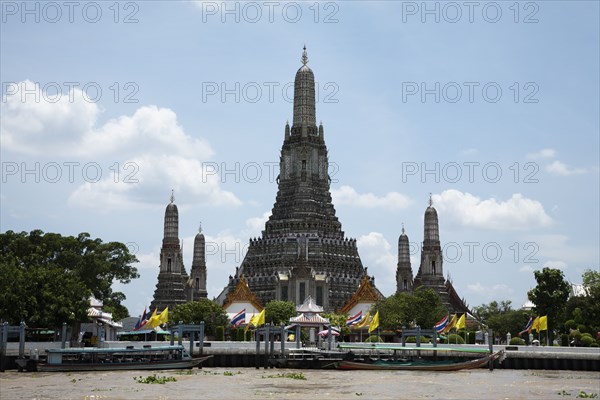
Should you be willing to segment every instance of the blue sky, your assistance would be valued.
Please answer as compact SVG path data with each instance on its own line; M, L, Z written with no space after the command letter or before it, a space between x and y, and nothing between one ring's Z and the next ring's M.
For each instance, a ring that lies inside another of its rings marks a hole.
M249 238L260 235L275 199L277 166L286 121L292 119L292 84L305 43L318 86L317 119L323 122L330 158L334 204L347 236L357 238L361 259L385 296L394 293L398 238L403 223L413 247L412 268L417 273L423 232L423 215L431 192L440 220L440 235L444 251L444 273L450 275L458 291L472 307L493 300L510 300L518 307L526 300L526 291L535 285L533 271L548 266L560 268L571 282L580 283L583 270L599 268L599 3L591 1L483 2L396 2L390 1L310 2L75 2L72 9L62 3L2 1L1 48L1 230L28 231L35 229L69 235L87 232L106 241L125 241L139 258L140 279L118 289L125 291L130 314L137 315L152 299L157 278L164 211L173 188L178 206L186 269L191 267L193 238L201 221L207 240L209 297L217 296L241 260Z

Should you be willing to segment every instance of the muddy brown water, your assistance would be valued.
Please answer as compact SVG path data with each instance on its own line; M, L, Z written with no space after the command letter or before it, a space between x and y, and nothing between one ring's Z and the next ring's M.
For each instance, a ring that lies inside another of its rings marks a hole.
M111 399L149 399L172 400L199 399L324 399L570 399L576 399L580 392L599 395L600 389L600 372L520 370L496 370L492 372L485 369L451 372L395 371L348 371L233 368L206 368L187 371L129 371L61 373L21 373L14 371L0 373L0 400L33 399L40 400L55 399L81 399L88 400ZM152 375L174 377L177 381L161 384L146 384L137 382L134 378ZM282 374L302 374L306 380L295 379L291 376Z

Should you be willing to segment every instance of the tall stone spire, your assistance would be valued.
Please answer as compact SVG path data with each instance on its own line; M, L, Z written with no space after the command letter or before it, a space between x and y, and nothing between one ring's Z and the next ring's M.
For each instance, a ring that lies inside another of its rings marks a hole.
M174 240L179 241L178 235L179 227L179 220L178 209L174 201L175 200L173 190L169 201L171 202L167 206L165 213L164 222L164 233L163 244L166 240L170 242Z
M425 214L424 231L424 246L433 247L437 246L438 247L440 246L438 217L436 209L433 207L433 203L432 198L430 193L429 206L426 210Z
M182 255L182 251L178 234L179 230L178 224L179 220L178 208L174 202L174 196L172 192L169 203L166 208L164 218L164 231L161 249L158 281L151 306L151 310L157 308L161 311L166 307L172 307L177 304L186 303L186 297L184 285L188 278L183 262Z
M451 308L443 274L443 264L442 251L439 236L439 227L437 211L433 206L433 202L430 193L429 203L424 216L424 239L422 245L421 258L419 270L414 280L414 287L423 286L435 290L440 296L443 304L451 311Z
M296 72L294 99L294 116L291 136L286 134L280 155L280 174L278 178L278 192L272 215L266 225L266 233L271 235L284 234L291 232L298 232L342 237L341 226L335 214L330 191L330 182L327 146L324 144L322 123L317 130L315 115L314 86L314 74L307 66L308 60L304 47L303 66Z
M315 91L314 74L308 66L308 58L305 47L302 58L302 65L295 75L294 92L293 123L290 130L286 124L284 139L280 155L280 172L277 178L278 190L272 212L260 237L251 239L246 255L241 265L218 298L223 304L228 293L232 293L242 278L246 280L249 287L263 305L272 300L292 301L300 305L310 295L319 306L330 312L341 309L352 297L366 273L359 256L355 239L346 238L335 212L330 191L330 178L328 174L328 151L324 141L322 124L317 128L315 113Z
M190 275L191 280L190 301L196 301L202 298L206 298L207 296L206 284L207 274L205 258L205 238L202 232L202 228L200 224L199 231L195 236L194 243L193 260Z
M292 134L317 134L315 104L315 81L313 71L307 66L308 58L305 45L302 57L302 65L296 73L294 84L294 98L293 117Z
M402 226L402 232L398 240L398 260L396 276L397 284L397 292L411 292L413 287L413 277L410 259L410 247L408 237L405 232L404 223Z

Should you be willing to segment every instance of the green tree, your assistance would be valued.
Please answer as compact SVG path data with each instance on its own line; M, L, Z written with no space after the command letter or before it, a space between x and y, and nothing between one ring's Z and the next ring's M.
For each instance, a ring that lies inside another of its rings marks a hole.
M596 332L600 331L600 272L590 270L586 270L583 274L583 284L585 291L584 295L570 297L567 302L565 310L565 318L574 321L575 327L567 326L566 321L564 332L568 334L570 332L568 328L575 328L579 325L585 325L586 329L591 332Z
M347 321L348 315L346 314L324 313L320 315L329 320L332 327L336 327L340 328L340 333L342 337L350 333L350 330L346 324L346 319Z
M525 326L529 318L529 313L523 310L512 310L512 301L506 300L501 302L493 301L488 304L484 304L473 308L474 316L480 321L493 330L496 335L504 338L506 334L510 332L515 337Z
M492 315L496 315L504 313L512 310L512 302L507 300L508 301L501 301L499 304L497 301L493 301L488 304L483 304L480 306L474 307L473 310L474 316L480 321L487 321Z
M0 317L13 325L23 320L30 326L58 327L64 322L70 323L86 321L90 295L107 305L107 309L114 312L116 319L129 314L121 302L126 298L122 292L113 292L112 285L115 280L125 284L138 277L137 269L130 265L138 261L124 244L116 242L103 243L101 239L91 239L88 233L82 233L75 237L33 230L29 233L8 231L0 235L0 294Z
M291 318L297 315L296 308L295 304L293 302L272 300L267 303L265 307L265 323L271 323L275 325L279 325L282 323L287 324Z
M562 270L546 267L541 271L535 271L534 275L538 285L528 292L528 297L535 305L535 312L540 316L548 315L548 333L551 334L554 327L563 325L564 321L558 321L558 317L562 315L568 298L570 293L570 286L564 278Z
M583 280L583 285L585 288L588 296L589 296L596 301L600 302L600 272L589 269L583 272L582 278Z
M205 298L200 299L200 300L177 305L170 311L169 320L169 325L177 325L180 321L185 324L189 324L193 323L197 324L203 321L205 324L205 333L208 335L215 335L217 326L225 326L229 324L229 319L223 307L215 302Z
M418 325L425 329L429 329L433 327L438 320L444 316L447 312L442 304L438 294L432 289L419 288L413 293L400 292L381 301L376 305L379 311L380 327L385 330L397 330L404 326L411 326ZM374 309L371 310L372 316L376 310Z

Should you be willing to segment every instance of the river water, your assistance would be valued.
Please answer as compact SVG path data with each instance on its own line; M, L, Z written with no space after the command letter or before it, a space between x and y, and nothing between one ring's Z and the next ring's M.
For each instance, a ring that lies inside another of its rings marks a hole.
M32 399L82 399L87 400L110 399L151 399L170 400L199 399L299 399L327 400L332 399L519 399L576 399L581 391L588 394L600 392L600 372L527 370L496 370L492 372L486 369L451 372L394 371L348 371L235 368L206 368L182 371L157 371L156 376L174 377L177 381L160 384L149 384L139 383L133 378L146 377L155 373L148 371L84 372L70 373L21 373L14 371L0 373L0 400ZM302 374L307 380L278 376L293 373Z

